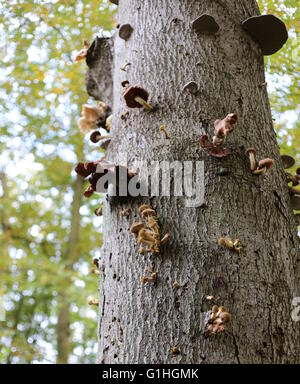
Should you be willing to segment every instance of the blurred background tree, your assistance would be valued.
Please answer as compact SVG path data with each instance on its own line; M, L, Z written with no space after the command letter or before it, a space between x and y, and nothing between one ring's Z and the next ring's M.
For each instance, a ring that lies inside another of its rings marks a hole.
M4 291L4 304L6 311L6 321L1 323L0 334L0 361L10 363L43 361L56 362L94 362L97 349L97 311L87 305L87 296L98 294L97 275L90 273L92 257L98 255L101 244L101 220L95 217L93 212L100 202L100 197L82 201L83 183L72 170L77 162L86 158L93 159L99 158L99 151L90 145L79 131L76 123L81 111L81 105L89 101L85 88L85 62L73 63L75 52L82 48L83 39L92 40L95 35L113 29L113 6L108 1L90 0L78 1L30 0L7 1L0 6L2 33L5 37L5 45L2 41L0 78L1 86L0 98L1 122L1 212L0 263L1 285Z
M87 296L98 294L97 275L90 273L92 256L98 256L101 245L101 219L95 217L93 211L101 202L101 197L94 197L89 200L82 198L83 183L76 176L73 170L76 163L84 159L92 160L99 158L99 151L79 132L76 122L80 114L81 106L89 100L85 90L85 64L73 61L76 52L82 48L83 38L91 41L96 34L110 33L114 25L113 16L115 6L108 1L92 0L62 1L52 0L8 0L0 5L0 20L2 25L0 47L0 109L1 113L0 158L0 293L6 313L5 321L0 323L0 362L7 363L58 362L95 363L97 350L97 311L87 305ZM299 126L299 91L297 87L299 68L299 51L297 23L299 19L296 0L259 0L262 13L272 13L284 20L289 30L289 39L285 47L276 54L266 59L267 81L281 152L291 154L299 160L300 131Z

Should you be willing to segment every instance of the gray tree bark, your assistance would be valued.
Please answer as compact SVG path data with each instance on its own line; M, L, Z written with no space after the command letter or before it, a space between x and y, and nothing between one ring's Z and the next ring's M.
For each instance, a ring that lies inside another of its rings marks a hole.
M134 30L129 40L125 42L116 34L114 39L113 90L113 139L107 150L107 159L119 163L122 153L126 153L130 164L138 159L146 161L203 160L205 164L205 204L196 208L185 208L184 198L172 197L137 198L113 205L106 203L104 209L104 237L100 270L99 343L99 362L112 363L300 363L300 326L291 319L292 298L299 295L299 244L283 168L280 159L266 88L259 85L265 81L263 56L258 45L241 27L241 22L251 16L260 14L255 0L232 1L210 0L197 1L185 0L120 0L117 17L118 24L131 24ZM129 231L130 225L139 218L138 208L141 203L148 203L156 210L163 233L170 232L171 240L158 255L141 256L135 239ZM231 155L223 159L212 158L200 149L199 139L205 132L212 136L214 121L234 111L238 113L239 120L226 143ZM137 109L132 109L126 121L119 118L126 108L122 96L121 80L129 79L130 84L142 86L150 92L150 102L158 109L150 113ZM204 327L212 305L205 298L212 293L232 315L232 323L224 333L208 338ZM258 160L269 156L275 160L275 166L264 176L256 176L251 173L245 150L249 147L256 147ZM212 15L220 26L219 34L211 36L198 34L191 29L191 22L203 13ZM239 255L218 246L218 238L225 235L241 239L244 249ZM159 276L156 284L142 286L141 278L147 266L152 266ZM168 145L154 146L154 141L163 138L159 129L161 123L165 125L170 137ZM199 91L195 96L183 90L184 85L190 81L198 83ZM188 284L188 289L173 290L173 283L176 279L181 285ZM119 211L130 207L130 216L120 218ZM127 62L131 63L126 73L119 70ZM179 354L172 354L173 345L178 345Z

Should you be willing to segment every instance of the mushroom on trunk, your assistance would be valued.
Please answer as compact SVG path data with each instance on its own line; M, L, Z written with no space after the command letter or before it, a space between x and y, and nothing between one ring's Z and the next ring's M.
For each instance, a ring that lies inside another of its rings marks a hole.
M233 131L233 126L237 121L238 117L236 113L229 113L224 119L220 120L216 120L214 124L214 134L213 138L212 143L208 140L208 136L205 134L203 134L200 140L200 144L203 149L210 155L214 157L220 158L228 156L228 149L223 147L222 146L226 140L227 134Z
M280 19L273 15L261 15L251 17L242 22L243 27L259 44L261 48L264 55L271 55L281 49L282 46L284 45L288 38L287 30L285 25Z
M288 155L282 155L280 156L284 169L287 169L293 167L295 163L295 159L292 156Z
M215 34L219 31L219 26L213 17L209 15L205 14L203 14L192 22L192 27L195 31L199 33L211 34Z
M252 171L256 170L256 166L257 167L255 158L256 150L254 148L251 148L247 149L246 153L249 158L250 162L250 167L251 171Z
M126 167L115 164L101 159L94 162L78 163L75 169L76 173L85 178L89 176L89 185L84 194L85 197L90 197L94 193L92 192L107 193L109 185L114 185L117 195L119 190L122 183L127 182L127 186L132 177L136 176L136 173L129 171ZM107 178L106 177L104 185L99 185L98 182L101 178L107 174L112 175L111 179ZM124 173L127 175L125 181L123 178Z
M127 81L127 87L125 87L125 90L123 94L127 107L132 108L139 108L143 107L147 110L150 111L154 108L147 102L149 95L149 94L146 90L141 87L137 86L129 86L129 84Z
M103 136L101 134L99 131L95 131L91 133L90 137L90 141L93 141L91 142L96 143L102 140L108 139L112 138L111 137L107 135Z
M131 25L129 24L123 24L125 25L121 25L119 29L119 37L124 40L127 41L130 37L133 31L133 29Z
M264 159L259 161L257 169L253 171L253 174L257 175L264 174L266 173L268 169L270 169L273 165L275 160L268 158Z
M298 195L294 194L291 199L292 208L295 210L300 210L300 195Z

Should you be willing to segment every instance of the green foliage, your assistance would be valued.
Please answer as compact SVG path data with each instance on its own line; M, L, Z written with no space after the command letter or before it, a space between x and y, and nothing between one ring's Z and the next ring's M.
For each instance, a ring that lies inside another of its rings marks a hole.
M280 51L266 59L266 69L269 75L268 84L268 88L274 119L275 117L275 125L278 135L278 141L281 149L281 153L290 154L296 158L296 156L299 163L300 143L299 107L300 103L299 80L300 67L299 24L299 5L297 0L281 0L277 1L271 0L259 0L259 5L263 14L274 14L283 20L287 26L289 37L288 41Z
M97 295L98 277L89 273L92 257L98 252L101 245L101 221L93 216L93 210L99 203L99 198L84 200L80 212L81 229L79 242L77 246L78 256L71 268L66 254L71 224L71 208L75 175L73 170L76 162L85 158L96 159L100 154L95 151L90 151L77 127L76 121L80 115L81 105L89 100L85 88L85 62L74 63L73 58L76 52L80 50L84 39L91 41L102 29L108 31L112 28L112 17L114 6L98 0L60 1L14 0L0 5L0 20L5 32L5 55L1 52L3 60L0 69L0 93L1 129L0 146L1 172L5 173L7 180L7 195L1 199L0 276L7 322L0 323L0 362L11 362L56 361L56 329L60 294L67 295L71 308L72 348L70 362L95 362L97 335L96 311L87 306L87 296Z

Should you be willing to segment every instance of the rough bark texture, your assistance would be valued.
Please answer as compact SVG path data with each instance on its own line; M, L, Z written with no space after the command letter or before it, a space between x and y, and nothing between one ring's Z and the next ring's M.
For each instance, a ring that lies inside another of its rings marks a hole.
M86 74L86 81L87 91L89 95L97 99L105 102L110 105L112 105L112 94L113 90L112 83L112 68L113 42L112 38L101 38L97 37L88 51L87 64L89 68Z
M66 252L65 259L67 264L66 269L72 269L74 263L78 257L78 246L80 230L80 213L79 211L82 204L82 190L84 182L81 177L77 177L73 186L73 198L71 214L71 225L68 243L68 247ZM69 356L71 350L70 339L70 301L65 292L60 292L59 301L60 306L57 325L57 364L68 364Z
M154 0L120 0L117 21L121 24L130 23L134 29L131 38L125 42L116 35L114 39L114 100L113 139L107 151L107 159L120 162L122 153L126 153L130 162L137 160L205 160L205 205L197 208L186 208L183 198L170 197L129 199L126 203L111 205L106 202L104 210L104 242L101 261L99 323L99 363L299 363L300 326L291 319L291 301L294 296L299 296L299 243L273 125L266 88L259 85L265 81L263 56L258 45L241 27L242 20L259 13L255 0L228 1ZM158 256L139 256L137 242L128 230L138 216L138 207L141 202L149 203L157 211L163 233L170 232L171 240ZM238 113L239 119L234 131L226 141L231 154L225 159L213 159L202 151L199 144L200 137L205 132L212 136L214 121L234 111ZM131 110L126 122L119 117L125 109L120 82L125 79L146 88L150 94L150 102L158 108L155 112L147 113L140 109ZM205 335L205 324L211 305L204 299L209 293L219 298L219 302L229 310L233 317L232 324L224 334L211 337ZM249 147L256 147L258 160L269 156L275 160L275 167L264 176L252 176L245 150ZM203 13L212 14L220 27L218 34L211 36L197 34L191 27L191 22ZM218 238L224 235L241 239L245 250L239 255L218 247ZM157 284L142 286L140 280L147 266L152 266L158 274ZM154 146L153 141L162 137L158 127L164 123L170 137L169 145ZM196 96L182 90L188 81L195 81L200 88ZM188 283L189 289L174 290L172 284L176 280L182 284ZM119 211L125 208L132 208L129 217L120 218ZM176 343L181 354L173 356L171 350ZM119 70L126 62L132 63L125 73ZM174 304L179 298L180 306Z

